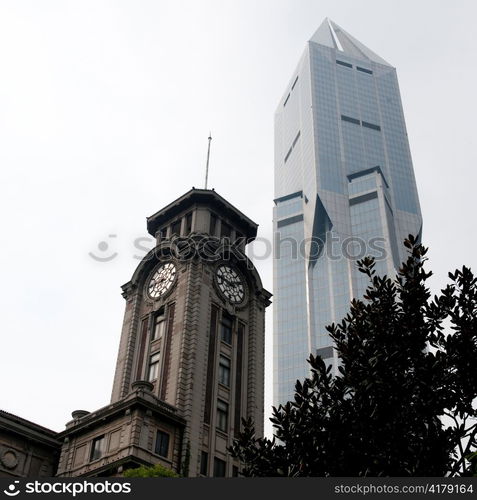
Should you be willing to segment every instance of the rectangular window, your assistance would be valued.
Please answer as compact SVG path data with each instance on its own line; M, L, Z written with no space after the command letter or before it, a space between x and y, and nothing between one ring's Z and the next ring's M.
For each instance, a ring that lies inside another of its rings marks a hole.
M293 224L297 222L299 222L303 220L303 214L301 214L299 215L294 216L284 219L283 219L277 222L277 228L279 228L288 225Z
M359 71L369 74L373 74L373 72L371 70L367 69L357 66L356 69Z
M155 317L152 337L151 341L159 340L162 338L165 331L166 322L165 319L164 310L162 309Z
M239 475L239 470L237 466L233 466L232 471L232 477L238 477Z
M186 215L186 230L185 234L188 235L191 233L192 229L192 213L190 213Z
M381 130L381 127L378 125L372 124L368 122L362 121L362 126L365 127L379 131Z
M177 220L179 221L174 222L171 227L171 236L178 235L176 236L180 236L181 232L181 220Z
M217 458L214 458L214 477L225 477L226 469L226 465L225 461L222 460Z
M216 235L217 221L217 217L216 215L211 213L210 216L210 231L209 231L211 236L215 236Z
M104 456L104 454L106 450L106 440L104 435L103 435L93 439L90 457L90 461L96 460Z
M208 453L203 451L202 450L201 455L200 470L200 474L203 476L207 476L208 474Z
M352 64L342 61L338 60L336 60L336 62L339 66L340 65L351 68L353 67Z
M160 230L160 237L161 239L165 239L167 235L167 227L165 227Z
M231 226L222 221L221 228L221 237L230 237L231 235L232 230Z
M343 115L341 115L341 119L344 121L345 121L359 125L360 125L360 120L350 117Z
M228 428L228 404L221 400L217 400L217 428L222 431L227 432Z
M221 355L220 357L219 366L219 383L223 384L225 386L229 387L230 385L230 372L231 364L230 359L226 357Z
M169 434L158 429L156 437L155 452L155 453L163 457L168 457L169 451L169 444L170 438Z
M232 335L233 321L231 317L227 314L225 312L222 317L221 324L221 340L231 345L232 343Z
M151 382L157 379L159 374L159 370L160 352L157 352L150 357L149 369L148 376L148 380Z
M142 372L145 353L146 349L146 345L148 333L148 328L149 318L142 319L141 330L141 336L139 356L137 369L136 376L136 380L141 380L143 376Z

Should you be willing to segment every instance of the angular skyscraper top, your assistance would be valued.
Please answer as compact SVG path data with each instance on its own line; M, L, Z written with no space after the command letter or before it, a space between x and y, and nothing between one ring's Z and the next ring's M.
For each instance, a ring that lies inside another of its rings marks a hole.
M376 270L381 274L393 275L405 256L403 241L408 234L421 235L422 223L418 197L395 68L329 19L325 19L309 42L278 106L275 117L275 193L274 228L276 232L274 271L274 404L281 403L291 398L295 381L308 375L308 366L305 361L310 353L317 353L336 367L336 356L325 327L330 323L340 321L347 313L351 299L361 297L368 283L356 269L356 260L368 254L377 258Z
M367 59L371 62L373 61L382 64L390 66L387 62L349 34L331 20L326 18L310 40L312 42L336 49L353 57L361 59Z

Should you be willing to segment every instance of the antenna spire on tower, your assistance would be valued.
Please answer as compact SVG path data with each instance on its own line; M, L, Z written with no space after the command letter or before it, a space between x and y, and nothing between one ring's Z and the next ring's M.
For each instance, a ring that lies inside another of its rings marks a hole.
M208 179L209 164L210 152L210 147L212 138L211 136L211 132L209 132L208 143L207 159L206 164L205 184L205 189L207 189Z

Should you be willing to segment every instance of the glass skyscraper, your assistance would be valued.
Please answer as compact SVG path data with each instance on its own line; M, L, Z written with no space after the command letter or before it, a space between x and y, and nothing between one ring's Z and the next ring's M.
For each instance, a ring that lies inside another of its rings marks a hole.
M381 274L393 275L406 256L403 242L408 234L420 236L422 228L422 220L395 68L327 18L311 38L278 106L275 117L274 298L274 405L292 399L295 380L307 377L309 366L306 361L310 353L318 353L336 368L337 359L325 327L333 322L339 322L348 312L351 299L362 297L368 282L357 270L356 260L370 254L377 259L376 269Z

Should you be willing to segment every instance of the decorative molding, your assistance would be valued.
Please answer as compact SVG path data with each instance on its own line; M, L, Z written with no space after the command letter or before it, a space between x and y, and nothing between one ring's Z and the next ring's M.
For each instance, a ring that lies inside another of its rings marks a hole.
M14 450L9 449L4 452L3 453L0 458L0 461L5 468L11 470L15 469L18 465L19 462L18 457Z

